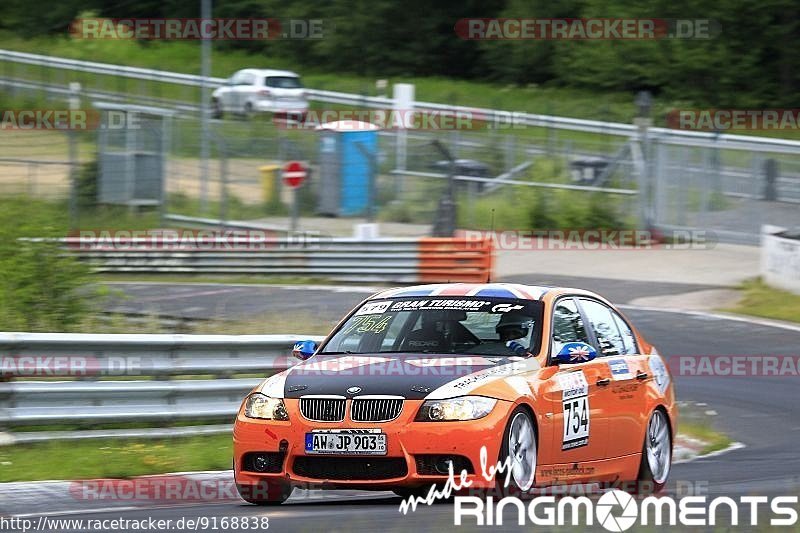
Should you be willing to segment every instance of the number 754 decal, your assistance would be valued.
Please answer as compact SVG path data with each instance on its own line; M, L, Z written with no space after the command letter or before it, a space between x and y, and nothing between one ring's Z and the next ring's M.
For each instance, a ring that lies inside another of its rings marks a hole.
M588 384L582 371L577 371L562 375L558 377L562 392L563 423L562 450L567 450L587 445L590 433L590 414L588 392Z

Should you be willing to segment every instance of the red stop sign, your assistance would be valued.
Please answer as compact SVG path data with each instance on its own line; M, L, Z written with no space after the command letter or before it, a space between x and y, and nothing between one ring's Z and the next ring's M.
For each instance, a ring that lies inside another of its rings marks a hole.
M304 164L298 161L291 161L284 165L282 173L282 180L285 185L290 188L296 188L302 185L307 176L307 170Z

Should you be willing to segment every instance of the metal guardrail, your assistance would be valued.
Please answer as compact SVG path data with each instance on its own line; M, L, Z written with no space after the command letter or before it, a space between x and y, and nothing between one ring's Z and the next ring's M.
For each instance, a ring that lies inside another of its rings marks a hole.
M119 335L0 333L0 367L2 378L13 380L0 383L0 425L14 426L61 423L87 425L114 422L165 422L181 420L208 420L232 417L245 394L260 382L259 378L219 378L239 374L265 374L292 366L291 347L299 339L322 341L323 337L302 335ZM216 376L212 379L189 379L157 380L160 376Z
M639 129L633 124L582 119L491 109L449 105L427 102L414 102L414 109L439 112L455 115L459 113L491 122L507 123L512 116L517 124L528 127L541 127L638 138ZM204 87L204 80L201 76L150 69L79 60L0 49L0 61L103 75L116 76L196 87ZM672 142L697 146L779 153L800 153L800 141L762 137L677 130L666 128L649 128L648 135L658 137L664 142ZM360 95L331 91L308 89L309 99L321 102L372 108L391 108L395 101L389 98ZM206 83L212 87L221 86L225 80L221 78L209 77Z
M156 242L147 238L128 238L113 240L72 238L59 239L67 249L100 273L144 273L243 274L321 277L346 281L378 281L402 283L417 283L455 281L480 282L490 277L492 253L491 241L468 241L462 238L425 238L361 240L338 238L311 238L300 240L280 237L248 241L232 241L223 236L187 242Z

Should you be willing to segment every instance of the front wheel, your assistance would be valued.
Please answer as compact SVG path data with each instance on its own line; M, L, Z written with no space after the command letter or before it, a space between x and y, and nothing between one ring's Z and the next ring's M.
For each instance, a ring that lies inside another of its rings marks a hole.
M519 405L512 413L504 433L499 459L501 463L510 457L510 473L508 487L505 486L506 476L505 472L497 474L496 484L501 493L517 494L529 491L534 485L537 463L537 440L534 425L529 412Z
M670 471L672 458L672 441L670 429L666 414L663 411L656 409L649 419L643 445L642 456L637 483L637 492L659 492L664 488Z

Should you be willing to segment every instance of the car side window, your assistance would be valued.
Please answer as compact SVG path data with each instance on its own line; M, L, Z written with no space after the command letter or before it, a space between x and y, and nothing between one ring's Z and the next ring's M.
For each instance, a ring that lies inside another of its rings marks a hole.
M235 86L240 85L244 83L244 81L243 81L245 73L241 71L237 71L231 78L231 84Z
M621 336L625 350L625 355L637 353L637 350L635 337L631 329L620 315L613 311L611 311Z
M554 308L553 315L552 354L557 354L565 344L572 342L584 342L588 344L590 341L584 325L583 320L573 299L568 298L559 300Z
M626 349L621 335L610 309L606 306L598 302L591 300L581 299L581 306L594 332L598 342L598 357L607 356L621 355L626 353Z

